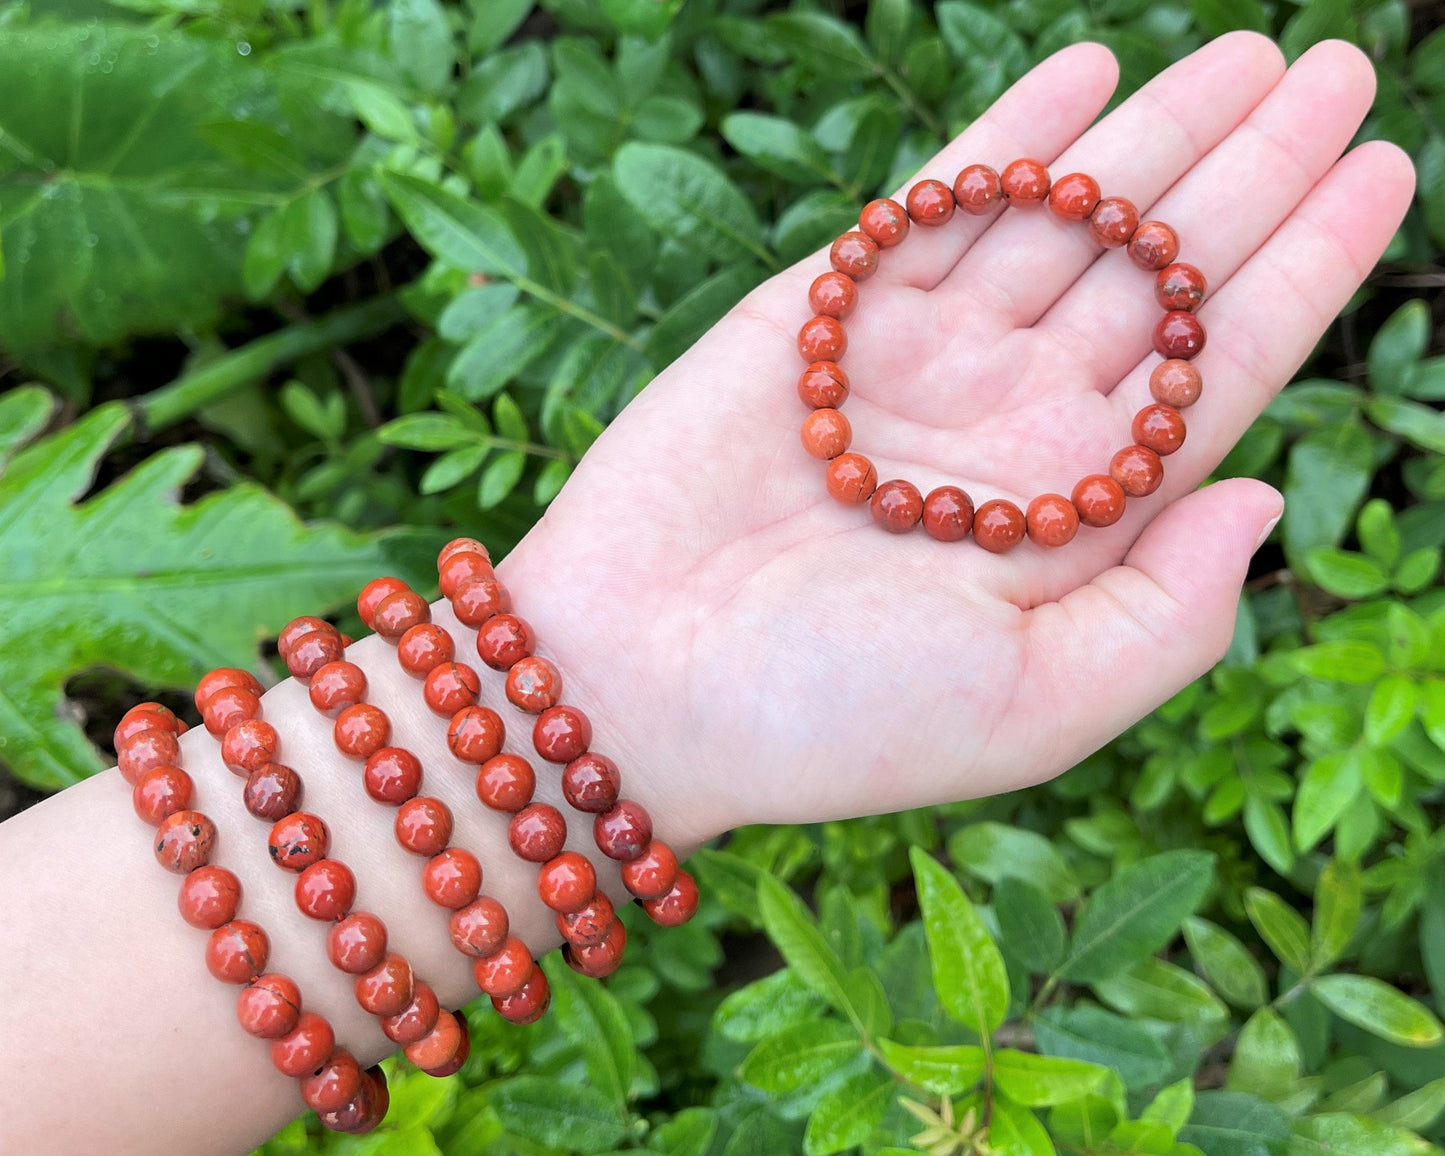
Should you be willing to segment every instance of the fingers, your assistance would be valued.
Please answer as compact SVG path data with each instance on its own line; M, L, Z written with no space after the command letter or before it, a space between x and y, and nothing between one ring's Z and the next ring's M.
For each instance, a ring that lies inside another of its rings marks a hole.
M1063 152L1049 167L1053 178L1080 171L1097 179L1104 196L1119 195L1131 199L1139 209L1152 203L1242 122L1284 74L1284 60L1276 44L1256 33L1240 32L1220 37L1158 75ZM1083 224L1064 220L1045 208L1006 213L978 240L939 287L944 293L965 296L1000 310L1018 327L1032 325L1103 252ZM1122 254L1107 263L1133 272L1129 292L1152 302L1148 279Z
M1343 152L1369 108L1374 94L1374 70L1367 58L1355 47L1337 41L1320 43L1304 54L1238 129L1179 181L1147 214L1173 225L1181 238L1180 258L1200 268L1214 293L1273 232ZM1134 266L1125 254L1115 252L1089 269L1040 321L1036 332L1076 351L1092 372L1094 387L1107 392L1150 351L1152 328L1160 315L1150 276Z
M1239 596L1250 558L1282 511L1282 498L1270 486L1248 479L1234 479L1203 488L1173 504L1145 529L1120 566L1105 571L1089 583L1027 613L1024 643L1026 654L1016 699L1021 713L1017 732L1005 720L998 733L1024 733L1023 750L1011 755L1014 763L1038 767L1041 775L1057 773L1099 747L1209 669L1224 655L1232 636ZM1052 719L1050 727L1029 726L1025 720Z
M902 204L908 187L920 179L935 178L951 187L959 170L971 163L984 163L1001 170L1009 161L1026 155L1048 162L1085 130L1106 105L1117 83L1118 67L1113 55L1101 45L1085 42L1060 49L1023 76L980 117L936 155L893 197ZM905 242L885 255L874 281L932 289L997 215L974 217L957 212L944 227L934 228L914 226Z

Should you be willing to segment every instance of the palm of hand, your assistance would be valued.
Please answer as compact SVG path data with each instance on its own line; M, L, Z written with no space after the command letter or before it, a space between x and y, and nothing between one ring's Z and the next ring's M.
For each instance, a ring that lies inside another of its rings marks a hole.
M1367 144L1338 160L1373 98L1373 70L1359 51L1336 42L1315 47L1286 74L1277 49L1261 37L1237 33L1214 42L1167 71L1081 137L1114 87L1113 58L1093 44L1066 49L1032 71L919 174L947 180L964 164L1037 156L1057 175L1080 169L1180 231L1182 257L1204 269L1212 294L1201 312L1210 342L1197 361L1206 384L1184 448L1165 460L1165 485L1106 531L1086 528L1061 551L1026 543L1004 557L916 532L897 539L826 495L821 468L799 446L796 331L807 315L807 285L828 263L816 254L764 283L646 389L606 432L509 565L525 574L517 589L545 582L568 592L548 628L565 668L577 670L622 755L647 773L655 796L679 785L669 813L706 812L711 824L806 821L907 807L1018 787L1062 771L1207 669L1227 645L1247 561L1280 505L1270 487L1240 479L1193 492L1305 357L1389 241L1414 188L1409 161L1391 145ZM951 481L979 501L1068 491L1080 476L1103 471L1149 392L1152 277L1045 210L1013 210L912 232L884 257L847 323L854 448L876 462L880 480L904 476L924 490Z

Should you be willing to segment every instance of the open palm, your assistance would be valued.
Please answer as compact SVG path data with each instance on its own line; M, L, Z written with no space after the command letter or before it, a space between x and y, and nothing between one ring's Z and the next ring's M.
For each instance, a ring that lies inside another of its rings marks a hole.
M822 466L800 447L796 330L808 316L807 287L828 261L817 253L761 285L645 390L601 438L503 572L571 680L569 695L599 720L599 740L680 823L694 813L698 839L725 823L816 821L1016 788L1063 771L1217 662L1228 642L1247 561L1281 508L1279 495L1246 479L1197 488L1301 362L1378 258L1410 202L1414 173L1400 150L1376 141L1342 155L1373 100L1374 71L1359 50L1338 42L1317 45L1286 72L1278 48L1254 34L1228 34L1172 67L1090 129L1115 87L1116 63L1104 47L1080 43L1037 66L918 174L948 182L964 164L1036 157L1056 176L1079 169L1179 231L1182 258L1204 270L1211 294L1200 312L1209 342L1197 361L1206 385L1181 451L1165 459L1165 484L1108 529L1088 529L1059 551L1027 541L1009 554L878 530L863 507L843 507L826 496ZM863 286L848 328L854 447L876 462L880 478L962 486L976 501L1070 491L1077 478L1104 470L1147 396L1155 304L1151 276L1045 210L1012 210L913 231Z

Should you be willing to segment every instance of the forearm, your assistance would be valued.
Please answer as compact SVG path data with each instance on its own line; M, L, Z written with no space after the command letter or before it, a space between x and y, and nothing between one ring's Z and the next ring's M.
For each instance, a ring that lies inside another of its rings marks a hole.
M0 1043L10 1071L0 1091L0 1148L35 1153L76 1151L234 1153L254 1147L303 1109L296 1083L273 1070L266 1044L245 1034L235 1021L236 988L213 979L203 961L207 933L184 924L175 905L180 878L160 868L152 855L153 831L132 813L129 787L113 768L0 825L0 991L7 993ZM334 748L331 721L312 709L305 687L288 679L264 695L263 714L282 736L281 758L305 779L304 807L329 824L333 856L349 864L358 879L355 908L382 916L392 944L450 1008L477 996L469 961L449 943L446 913L420 891L421 861L396 845L392 810L367 797L359 765ZM333 969L325 954L326 926L300 915L293 898L294 876L269 862L266 824L246 813L239 779L221 763L217 741L198 726L182 738L183 765L196 784L196 807L212 817L220 834L213 862L234 872L244 884L240 917L259 923L271 936L270 969L297 981L307 1009L321 1012L364 1066L396 1050L353 998L351 978ZM446 748L446 724L423 703L421 683L401 670L391 644L372 636L352 645L346 656L367 672L368 698L388 711L395 743L413 751L424 765L424 791L445 801L455 817L454 844L474 851L484 867L483 891L507 906L513 929L539 957L560 942L553 919L535 892L536 869L508 849L506 817L483 808L474 791L475 768L457 761ZM606 659L568 652L568 639L578 638L563 590L533 581L543 568L523 565L513 600L538 631L538 652L553 657L564 675L564 699L588 713L594 728L593 749L616 758L623 771L623 793L651 810L658 833L684 855L723 825L696 805L679 814L675 800L688 797L686 767L647 766L616 722L618 703L605 684ZM453 633L459 658L479 669L483 702L496 708L508 725L507 749L530 758L538 772L537 799L556 804L569 819L568 847L587 854L615 902L627 900L616 870L593 846L590 817L572 812L562 798L558 773L531 753L531 718L513 709L502 696L503 677L474 660L474 632L458 624L445 602L433 606L433 620Z

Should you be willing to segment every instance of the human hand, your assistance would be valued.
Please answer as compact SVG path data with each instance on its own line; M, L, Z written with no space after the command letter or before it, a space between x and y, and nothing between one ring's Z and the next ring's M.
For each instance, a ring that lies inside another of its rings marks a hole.
M1223 36L1174 65L1087 132L1115 86L1116 62L1100 45L1075 44L1037 66L919 173L949 182L964 164L1039 158L1055 176L1082 170L1180 233L1181 256L1207 275L1202 400L1187 412L1188 441L1165 461L1165 483L1109 529L1087 529L1060 551L1025 542L1008 554L879 531L864 508L837 505L799 441L797 329L808 316L807 286L829 263L819 252L761 285L652 383L601 437L544 518L507 561L503 572L569 680L568 696L606 721L607 750L648 783L646 795L679 845L748 822L802 822L880 812L1018 788L1062 772L1208 669L1227 649L1248 560L1282 509L1278 493L1244 478L1196 490L1312 348L1381 254L1410 203L1414 172L1400 149L1374 141L1341 156L1372 102L1375 73L1365 55L1340 41L1316 45L1286 72L1279 49L1260 35ZM1150 275L1044 209L954 219L887 251L848 322L853 444L888 478L962 486L976 501L1070 491L1077 478L1104 470L1147 396L1156 305Z

